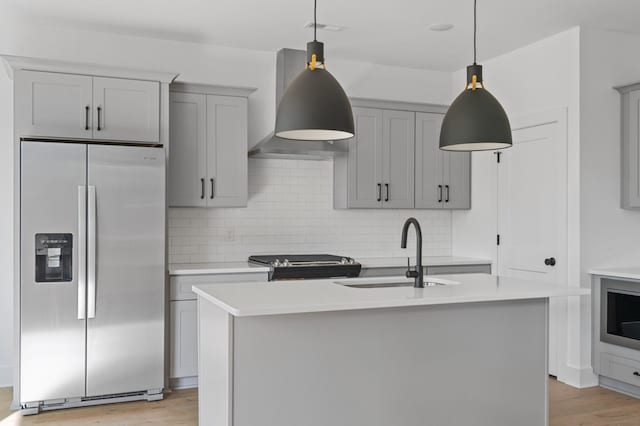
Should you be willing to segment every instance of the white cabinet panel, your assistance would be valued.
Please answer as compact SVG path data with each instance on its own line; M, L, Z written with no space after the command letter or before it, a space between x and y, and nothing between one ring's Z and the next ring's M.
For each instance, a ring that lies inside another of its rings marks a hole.
M171 207L206 207L205 195L206 191L206 132L207 128L206 117L206 96L202 94L184 93L170 93L170 115L171 119L170 134L170 159L168 167L168 202Z
M622 88L618 89L622 92L622 145L621 149L622 153L621 163L621 207L627 209L633 209L640 208L640 85L635 85L630 88Z
M207 178L208 190L206 197L208 207L242 207L247 205L248 192L247 117L247 98L228 96L207 95L207 135L206 139L207 163Z
M186 301L174 301L170 302L170 313L171 317L170 326L170 346L171 350L170 361L170 378L192 377L197 375L197 366L198 362L197 349L197 302L194 300Z
M18 135L79 138L92 138L92 118L91 114L92 98L92 77L79 75L28 71L20 71L15 73L15 104L16 128Z
M155 143L159 142L159 101L160 87L158 82L95 77L93 81L94 124L95 122L94 138L99 139L148 142Z

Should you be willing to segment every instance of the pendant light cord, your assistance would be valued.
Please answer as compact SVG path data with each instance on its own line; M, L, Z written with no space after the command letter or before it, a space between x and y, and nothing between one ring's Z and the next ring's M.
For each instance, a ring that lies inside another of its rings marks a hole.
M477 26L477 0L474 0L474 39L473 37L474 43L474 65L476 64L476 60L477 50L476 44Z
M317 41L316 33L317 31L317 17L316 19L317 11L317 0L314 0L314 41Z

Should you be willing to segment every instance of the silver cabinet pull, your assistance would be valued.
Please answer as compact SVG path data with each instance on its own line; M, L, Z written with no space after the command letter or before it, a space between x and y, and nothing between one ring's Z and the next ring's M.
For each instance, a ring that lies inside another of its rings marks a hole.
M85 130L89 130L89 118L90 108L89 106L85 106Z
M443 189L442 185L438 185L438 201L440 204L443 200Z
M83 321L86 317L86 232L86 213L87 202L86 197L86 186L78 186L78 234L77 238L78 266L78 319Z
M377 202L380 202L382 199L382 184L380 183L378 183L377 186L378 191Z
M448 203L450 200L450 189L449 185L445 185L446 193L445 203Z
M101 113L102 109L99 105L97 108L97 131L101 131L102 130L101 123Z
M199 198L204 199L205 197L205 179L203 178L201 178L201 197Z
M97 228L97 219L96 190L95 186L88 186L87 225L87 241L88 247L87 254L87 318L94 318L96 311L96 264L97 260L96 255L97 236L96 232Z
M214 186L215 188L215 179L213 178L211 178L210 181L211 186L210 199L213 199L215 195Z
M385 197L385 202L388 202L390 198L389 184L387 183L385 183L386 196Z

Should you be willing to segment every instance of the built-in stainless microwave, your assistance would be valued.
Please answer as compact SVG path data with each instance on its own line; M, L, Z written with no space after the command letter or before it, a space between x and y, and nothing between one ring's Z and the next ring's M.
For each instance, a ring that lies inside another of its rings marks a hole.
M639 350L640 350L640 283L636 282L607 279L602 278L601 283L600 336L600 341Z

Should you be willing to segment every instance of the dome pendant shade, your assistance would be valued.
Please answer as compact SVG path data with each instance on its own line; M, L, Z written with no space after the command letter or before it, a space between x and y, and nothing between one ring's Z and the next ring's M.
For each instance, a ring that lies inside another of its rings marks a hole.
M338 82L324 67L316 67L315 61L312 66L306 68L288 87L278 106L275 127L275 135L280 138L288 139L326 141L343 140L354 136L354 123L352 110L350 102L345 92ZM308 43L308 57L311 58L313 54L317 52L315 60L324 64L322 43L316 41Z
M449 108L443 120L441 129L439 146L441 150L458 151L475 151L503 149L512 146L512 136L510 124L506 113L498 100L483 87L476 87L482 84L482 66L474 64L467 68L468 80L467 88L456 98Z

